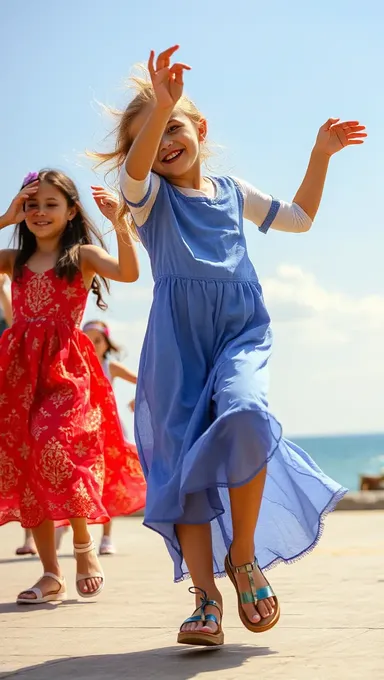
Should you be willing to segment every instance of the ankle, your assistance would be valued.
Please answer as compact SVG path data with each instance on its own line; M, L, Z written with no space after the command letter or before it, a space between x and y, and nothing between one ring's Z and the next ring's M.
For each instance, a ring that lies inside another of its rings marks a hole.
M75 534L74 532L73 539L73 544L75 548L85 547L91 544L93 540L91 535L89 533L87 534Z
M251 541L238 540L234 539L231 546L230 551L230 555L231 561L234 566L240 566L246 563L253 563L255 555L254 541L253 543L253 536Z
M201 605L201 600L204 596L203 592L200 592L203 590L206 594L208 600L213 600L217 602L222 606L222 595L214 583L205 587L199 586L197 591L195 595L196 608Z
M45 573L49 572L54 574L59 577L61 577L61 569L59 564L57 561L51 562L50 561L42 564L44 572Z

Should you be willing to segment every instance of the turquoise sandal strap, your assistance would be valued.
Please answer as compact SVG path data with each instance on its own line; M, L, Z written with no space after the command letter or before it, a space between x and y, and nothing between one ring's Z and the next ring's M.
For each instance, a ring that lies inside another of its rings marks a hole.
M205 614L205 607L210 606L216 607L220 614L220 617L222 617L222 611L220 605L214 600L208 600L207 593L202 589L193 587L188 589L191 594L197 594L201 593L200 602L201 600L201 605L197 608L192 616L188 618L183 622L182 626L188 623L194 623L199 622L212 621L218 626L220 626L219 622L217 618L214 614ZM200 612L199 614L196 612Z
M256 590L256 599L253 594L253 593L249 591L245 591L240 593L240 597L242 604L257 604L257 602L261 600L270 598L275 596L273 589L269 585L264 587L263 587Z
M220 625L218 620L216 616L212 614L207 614L205 617L205 621L212 621L218 626Z
M240 592L240 597L242 604L252 604L256 605L259 600L267 599L271 597L275 597L273 590L269 584L268 585L257 589L254 582L253 573L254 570L259 567L256 556L253 563L247 563L238 567L231 564L232 569L236 573L244 573L247 575L250 587L250 591L246 591ZM229 554L229 561L231 562Z
M184 621L182 625L189 623L193 623L203 621L202 617L199 615L195 615L197 616L192 616L188 618Z

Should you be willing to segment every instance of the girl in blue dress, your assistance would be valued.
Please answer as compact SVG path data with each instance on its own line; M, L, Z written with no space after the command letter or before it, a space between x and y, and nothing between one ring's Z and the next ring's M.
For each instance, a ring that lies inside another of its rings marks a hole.
M281 561L289 562L307 553L319 540L324 515L333 509L346 490L324 474L304 451L282 437L281 426L267 407L267 365L271 349L270 320L255 270L248 256L242 219L252 220L264 235L271 228L287 232L308 232L319 206L330 157L346 146L363 143L365 128L356 121L341 122L332 118L320 128L304 179L291 204L275 200L238 178L203 176L201 166L206 153L207 122L194 104L183 93L183 72L190 67L180 63L170 65L176 46L148 60L151 83L137 80L138 92L121 117L114 152L98 156L121 170L121 190L133 218L133 226L148 252L155 282L153 302L140 362L135 409L135 436L148 487L144 524L163 535L173 562L176 582L191 575L197 610L181 626L177 641L188 644L215 645L223 644L222 597L213 577L228 574L236 591L240 619L251 632L262 632L276 625L280 614L279 601L261 570Z

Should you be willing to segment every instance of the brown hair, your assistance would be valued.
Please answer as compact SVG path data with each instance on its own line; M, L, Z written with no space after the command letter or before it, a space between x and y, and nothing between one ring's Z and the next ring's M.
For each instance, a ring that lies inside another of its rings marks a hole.
M151 81L146 78L135 76L130 77L130 85L136 94L130 102L124 111L104 108L118 118L118 123L111 134L115 137L115 141L114 150L107 152L90 152L89 155L97 161L96 168L106 163L109 167L107 174L119 171L123 165L133 142L130 132L132 122L145 106L155 101L155 95ZM183 94L177 103L177 107L181 109L197 126L203 118L202 114L194 103L189 97ZM129 214L129 209L124 200L120 200L119 217ZM132 218L128 220L129 230L133 237L138 238L136 226ZM211 155L205 143L201 150L201 160L204 161Z
M82 329L85 333L92 328L94 330L96 330L103 335L107 343L107 348L102 357L105 358L111 353L119 355L122 349L112 341L110 337L110 333L108 325L104 322L99 320L90 320L84 324Z
M80 246L84 244L91 244L95 241L105 249L104 243L101 234L88 216L80 201L78 190L72 180L62 172L54 169L45 169L38 172L38 180L46 182L57 188L65 197L69 207L76 206L77 211L74 217L66 226L62 234L60 242L60 252L55 267L55 272L59 278L67 278L70 283L80 268ZM22 273L22 268L27 262L36 250L37 244L35 236L27 227L25 219L16 226L14 237L18 252L15 259L14 272L16 280ZM97 306L101 309L106 309L107 306L103 299L101 291L102 283L109 293L109 284L104 277L95 276L91 285L92 292L97 298Z

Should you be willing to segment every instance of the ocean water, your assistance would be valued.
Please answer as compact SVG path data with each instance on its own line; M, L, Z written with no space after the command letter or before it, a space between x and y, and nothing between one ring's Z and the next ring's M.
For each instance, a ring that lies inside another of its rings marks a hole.
M384 471L384 434L368 434L364 435L333 436L313 437L288 437L305 450L323 470L324 472L350 490L358 490L360 474L378 474Z

